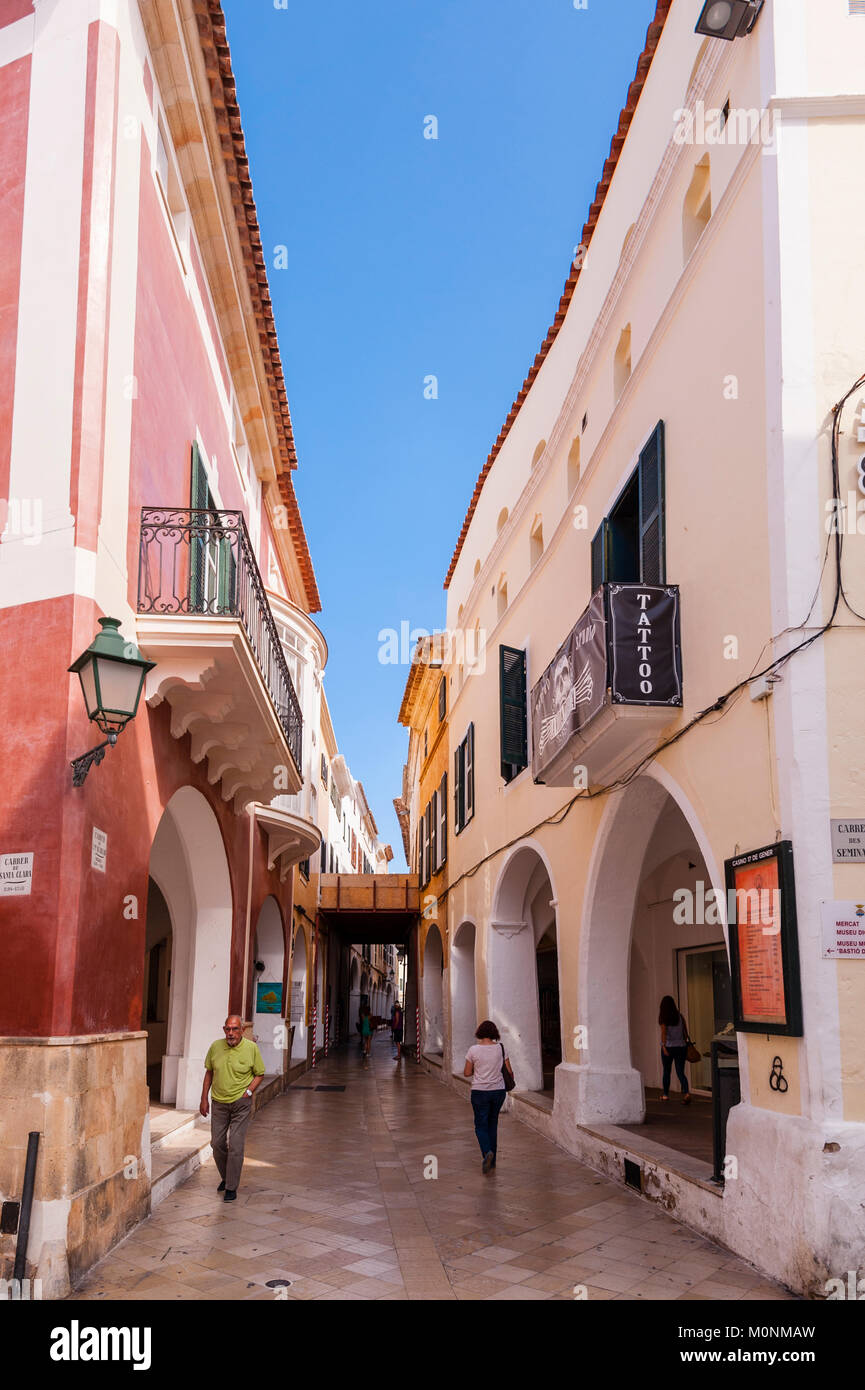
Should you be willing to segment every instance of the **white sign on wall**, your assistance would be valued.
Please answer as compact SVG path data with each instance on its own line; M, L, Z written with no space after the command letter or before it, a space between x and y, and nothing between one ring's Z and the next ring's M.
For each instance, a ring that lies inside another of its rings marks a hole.
M303 1008L304 998L304 981L292 981L291 988L291 1003L290 1022L296 1024L304 1022Z
M107 833L93 826L92 838L91 867L101 872L106 872L107 850Z
M30 853L9 853L0 855L0 896L21 896L30 895L31 891L34 854Z
M865 903L834 901L821 903L823 931L823 958L832 959L865 959Z
M865 862L865 820L849 819L832 819L830 823L833 858L833 862Z

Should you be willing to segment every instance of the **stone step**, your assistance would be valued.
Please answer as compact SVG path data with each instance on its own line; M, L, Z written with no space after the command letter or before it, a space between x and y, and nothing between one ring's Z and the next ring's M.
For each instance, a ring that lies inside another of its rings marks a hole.
M192 1117L190 1121L166 1135L152 1148L151 1189L151 1208L153 1209L183 1182L211 1156L210 1127L208 1120Z

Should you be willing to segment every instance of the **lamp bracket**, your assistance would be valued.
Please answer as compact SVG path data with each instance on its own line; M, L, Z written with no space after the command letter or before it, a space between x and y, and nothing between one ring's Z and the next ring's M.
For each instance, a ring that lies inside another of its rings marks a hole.
M105 755L105 751L109 746L113 747L117 739L117 733L111 733L103 742L71 762L73 773L72 781L74 787L82 786L91 767L95 764L101 763Z

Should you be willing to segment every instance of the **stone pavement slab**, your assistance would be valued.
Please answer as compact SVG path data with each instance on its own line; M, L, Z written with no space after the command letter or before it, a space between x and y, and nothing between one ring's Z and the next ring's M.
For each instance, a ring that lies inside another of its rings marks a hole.
M510 1115L501 1116L498 1167L484 1176L467 1101L407 1060L395 1065L387 1039L374 1040L371 1064L363 1068L352 1046L315 1067L315 1084L344 1085L344 1092L314 1091L307 1076L256 1114L248 1133L244 1169L236 1203L225 1204L215 1190L219 1180L211 1158L84 1278L71 1300L247 1300L266 1299L356 1301L559 1301L565 1298L696 1301L789 1300L794 1296L734 1256L583 1165ZM290 1281L279 1290L266 1287L275 1278Z

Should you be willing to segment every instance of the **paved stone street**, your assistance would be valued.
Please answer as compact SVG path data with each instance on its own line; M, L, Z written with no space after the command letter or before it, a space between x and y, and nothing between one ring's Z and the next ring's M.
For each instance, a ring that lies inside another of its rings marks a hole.
M226 1205L216 1193L218 1178L212 1159L161 1204L153 1215L92 1271L73 1298L141 1300L274 1299L267 1280L288 1279L291 1299L412 1299L573 1300L575 1285L585 1285L589 1300L788 1300L792 1295L644 1201L603 1179L508 1115L500 1120L498 1169L483 1176L468 1103L408 1062L394 1065L389 1040L380 1034L374 1041L371 1063L363 1069L355 1047L320 1065L260 1112L250 1128L243 1178L236 1203ZM429 1155L438 1160L438 1179L423 1176Z

